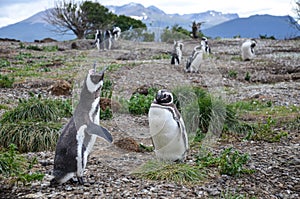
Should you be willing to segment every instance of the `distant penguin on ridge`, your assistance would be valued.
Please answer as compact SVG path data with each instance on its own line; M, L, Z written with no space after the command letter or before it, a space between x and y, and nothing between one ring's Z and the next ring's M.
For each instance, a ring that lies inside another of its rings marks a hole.
M76 176L80 184L84 184L83 177L83 173L86 166L88 157L96 140L97 135L111 143L113 140L111 134L104 128L99 125L100 116L99 115L100 107L99 103L100 99L100 92L103 85L104 70L97 74L95 68L89 71L85 79L81 92L79 102L75 110L73 115L69 121L64 127L57 143L54 161L54 168L53 173L54 177L51 181L51 185L60 184L64 183Z
M244 42L243 43L241 47L241 52L242 60L245 61L249 61L254 58L255 55L254 48L255 47L257 43L256 40L252 39L249 39Z
M150 132L155 150L154 150L157 158L164 161L183 161L186 157L189 146L188 145L188 137L186 131L184 122L182 117L178 110L173 102L173 97L172 93L166 90L159 90L149 110L148 116Z

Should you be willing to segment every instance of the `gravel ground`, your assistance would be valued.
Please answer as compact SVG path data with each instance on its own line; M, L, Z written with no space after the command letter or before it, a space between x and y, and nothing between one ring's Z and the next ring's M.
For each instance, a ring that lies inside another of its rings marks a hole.
M300 148L299 129L289 132L289 136L278 143L272 143L253 141L242 142L238 141L224 141L217 139L209 146L210 150L217 154L225 148L232 146L242 152L249 154L251 158L247 166L257 171L253 174L236 177L216 174L213 170L210 178L196 185L177 184L172 182L143 180L135 177L131 174L134 170L147 161L155 158L153 153L141 152L134 151L136 144L133 140L138 143L151 144L148 128L147 116L133 116L125 112L115 111L112 120L102 121L102 125L109 129L115 140L113 144L108 144L99 138L89 159L85 175L86 183L82 185L68 183L55 187L49 187L53 165L54 151L49 151L26 154L30 156L37 155L39 163L35 168L47 174L42 182L35 182L29 186L15 186L11 187L1 182L0 198L221 198L227 195L243 195L247 198L300 198ZM244 39L211 40L212 56L206 57L198 73L184 73L183 68L186 60L197 42L192 40L184 41L183 62L180 66L170 66L170 60L153 60L153 55L169 52L172 48L172 44L160 43L144 43L121 41L113 51L98 52L94 49L81 50L87 54L87 61L84 65L99 57L105 60L100 64L111 63L127 65L107 74L114 84L113 97L128 99L137 88L144 85L154 85L171 89L186 85L195 85L205 87L213 94L220 95L229 102L250 99L270 100L273 104L283 106L291 105L300 106L300 47L300 41L286 40L288 41L258 40L255 59L248 62L241 62L239 58L240 46ZM47 96L52 97L49 93L49 86L54 82L28 80L12 89L0 89L0 95L1 103L14 106L18 99L28 97L29 90L35 93L42 93ZM1 46L1 52L3 56L8 56L18 53L17 43L5 42ZM60 44L65 50L58 53L73 54L78 52L68 48L68 43ZM248 71L251 75L251 82L245 81L245 76ZM238 75L234 78L229 76L230 71L236 71ZM188 159L192 159L196 152L191 150ZM119 141L123 141L122 145L116 145ZM71 96L62 96L66 98Z

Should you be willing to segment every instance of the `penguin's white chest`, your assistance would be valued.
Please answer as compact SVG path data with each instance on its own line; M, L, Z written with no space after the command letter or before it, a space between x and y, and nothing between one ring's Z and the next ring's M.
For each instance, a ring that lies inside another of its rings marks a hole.
M166 109L157 107L151 107L149 111L149 125L150 131L155 149L155 154L159 159L168 160L174 161L182 158L186 150L186 148L181 130L177 122L174 118L172 112Z

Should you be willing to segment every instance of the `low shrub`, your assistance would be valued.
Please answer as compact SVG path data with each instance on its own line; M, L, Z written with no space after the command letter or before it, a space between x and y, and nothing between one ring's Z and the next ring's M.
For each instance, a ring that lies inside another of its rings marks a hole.
M1 75L0 73L0 88L12 88L15 80L13 77L11 79L10 77L6 75Z
M128 108L130 113L132 114L139 115L144 114L148 114L150 106L153 101L158 90L155 88L150 88L147 95L139 94L141 93L136 93L132 95L128 102Z
M18 154L17 152L17 148L14 144L10 144L8 150L4 150L0 151L0 177L3 176L6 183L12 184L20 182L24 184L28 183L35 180L42 180L44 176L44 174L37 172L32 172L32 168L37 162L36 158L30 159L28 159L23 156Z

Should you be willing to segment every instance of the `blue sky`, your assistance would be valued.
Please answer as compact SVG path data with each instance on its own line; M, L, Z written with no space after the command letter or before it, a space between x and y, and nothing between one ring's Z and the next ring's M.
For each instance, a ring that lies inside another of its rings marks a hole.
M152 1L146 0L90 0L95 2L96 1L104 5L123 5L131 2L140 3L146 7L153 5L164 11L166 13L170 14L174 13L183 14L204 12L208 10L213 10L225 13L237 13L241 17L246 17L257 14L268 14L281 16L284 15L288 15L295 16L293 9L295 5L295 0L224 0L189 0L150 0ZM0 6L1 10L0 15L0 27L16 23L29 17L39 12L49 8L52 8L57 0L0 0ZM77 0L81 2L83 0Z

